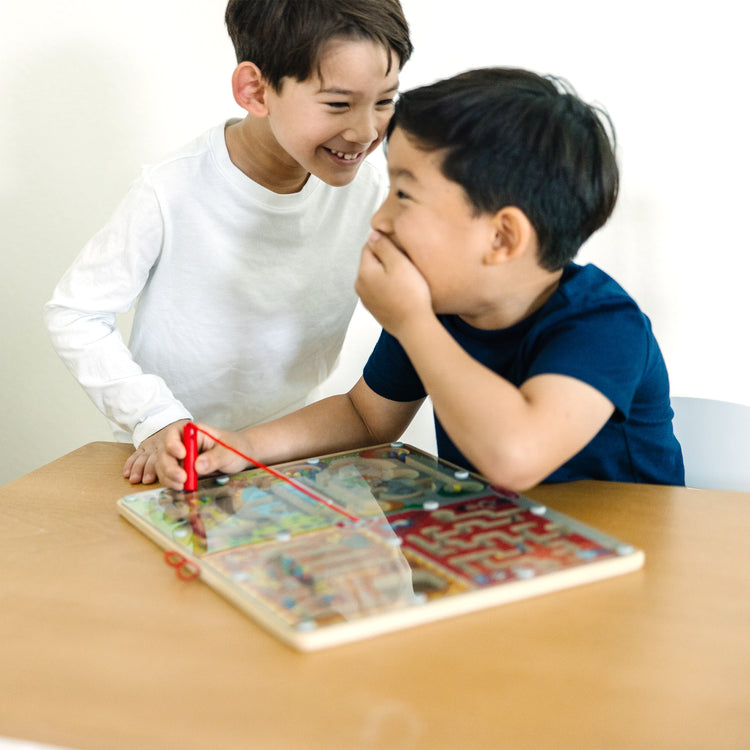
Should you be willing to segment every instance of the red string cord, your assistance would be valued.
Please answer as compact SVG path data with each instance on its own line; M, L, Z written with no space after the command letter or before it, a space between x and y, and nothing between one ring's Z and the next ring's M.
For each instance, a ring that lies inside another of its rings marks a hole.
M260 469L286 482L299 491L305 494L320 503L356 522L358 518L344 509L336 505L324 497L310 490L303 485L295 481L289 477L279 472L248 456L199 427L192 422L185 426L192 425L197 432L202 433L218 444L234 453Z

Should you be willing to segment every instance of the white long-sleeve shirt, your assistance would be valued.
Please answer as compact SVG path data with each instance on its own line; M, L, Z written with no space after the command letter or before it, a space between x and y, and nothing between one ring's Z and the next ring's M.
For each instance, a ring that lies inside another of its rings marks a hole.
M376 168L365 161L351 185L333 188L311 175L300 193L279 195L256 184L232 164L226 147L222 123L159 164L146 168L120 204L110 222L88 243L60 281L45 309L45 318L55 349L97 406L115 426L115 437L138 443L177 419L190 418L228 429L237 429L282 415L301 406L309 392L328 375L336 361L357 299L353 287L361 250L369 230L369 220L384 196L384 179ZM128 311L138 299L129 348L116 327L116 314Z

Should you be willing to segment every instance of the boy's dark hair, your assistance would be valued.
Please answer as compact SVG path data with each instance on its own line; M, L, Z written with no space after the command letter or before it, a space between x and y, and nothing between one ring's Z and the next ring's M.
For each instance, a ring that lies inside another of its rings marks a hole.
M494 213L506 206L516 206L526 214L538 235L540 264L549 271L559 270L572 260L585 240L606 222L615 207L618 191L618 169L614 153L615 135L608 114L581 101L570 86L563 81L518 69L492 68L471 71L401 94L387 132L389 137L395 127L401 128L417 147L430 151L445 151L441 170L446 178L460 184L478 213Z
M407 24L399 0L229 0L225 15L226 25L234 46L238 63L248 60L257 65L264 77L274 89L279 90L284 77L288 76L300 81L306 80L317 70L322 46L332 38L367 39L380 44L388 51L393 50L398 58L400 69L406 63L413 49Z

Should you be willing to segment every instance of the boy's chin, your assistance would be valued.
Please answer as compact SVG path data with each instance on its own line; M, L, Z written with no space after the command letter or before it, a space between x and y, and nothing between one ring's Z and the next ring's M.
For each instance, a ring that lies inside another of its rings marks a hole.
M378 145L372 144L367 150L363 152L354 160L350 162L336 155L329 149L325 147L320 147L315 163L311 165L311 174L327 184L336 187L346 186L353 181L367 158L375 149Z
M352 167L344 173L335 174L330 171L317 170L311 173L323 182L333 187L342 187L350 184L355 178L359 171L361 164L356 167Z

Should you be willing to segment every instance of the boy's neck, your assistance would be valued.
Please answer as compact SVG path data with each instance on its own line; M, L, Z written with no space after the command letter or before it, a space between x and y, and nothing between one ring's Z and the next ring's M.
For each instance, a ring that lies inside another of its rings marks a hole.
M485 330L498 330L508 328L521 322L530 316L544 305L558 288L563 271L548 272L537 265L537 273L525 274L520 278L505 278L505 290L492 299L488 300L487 307L476 315L460 315L462 319L473 327Z
M235 166L254 182L275 193L288 194L299 192L305 185L310 175L287 155L280 152L279 147L269 128L267 118L256 118L248 115L243 120L233 123L225 128L225 140L230 159Z

